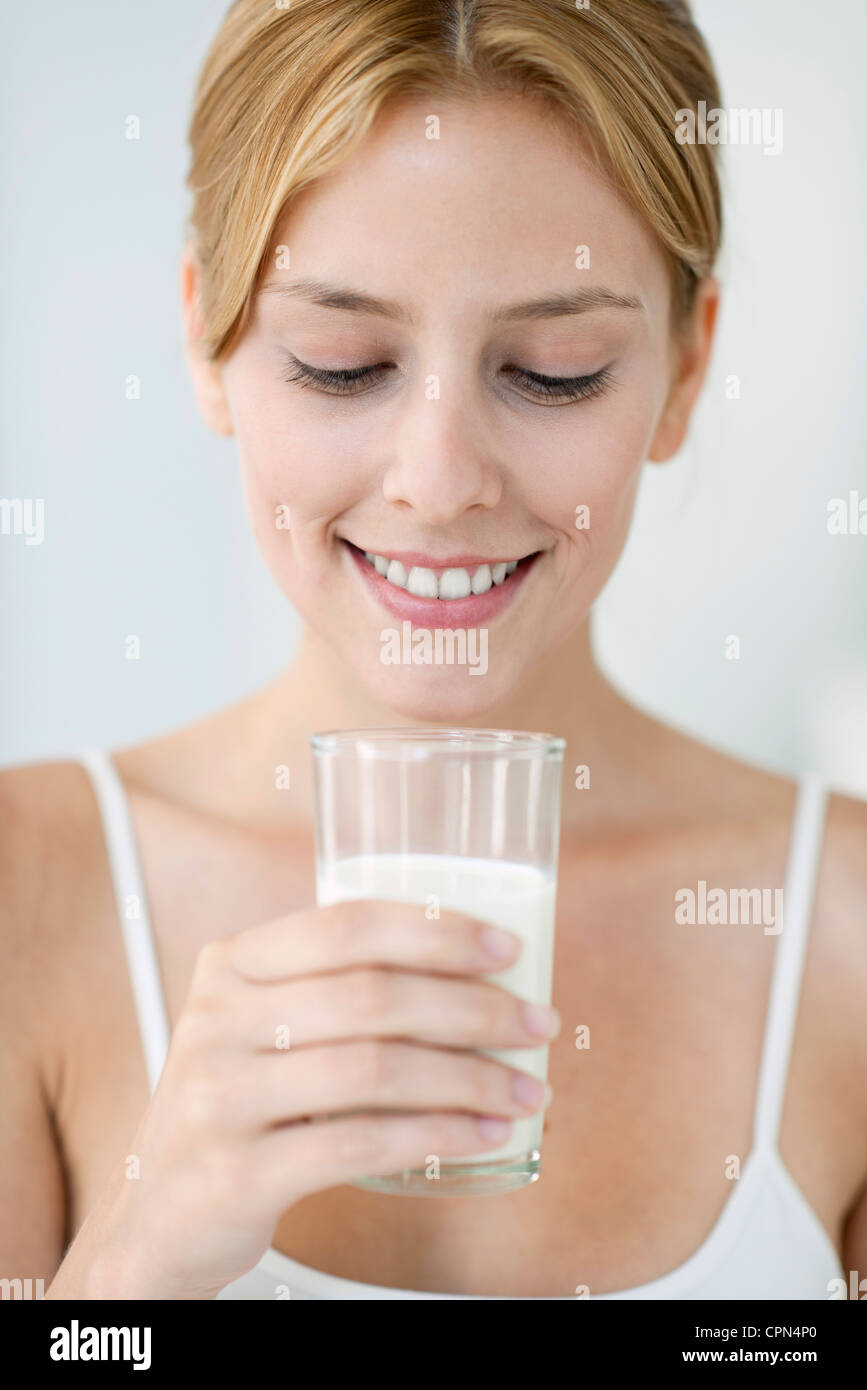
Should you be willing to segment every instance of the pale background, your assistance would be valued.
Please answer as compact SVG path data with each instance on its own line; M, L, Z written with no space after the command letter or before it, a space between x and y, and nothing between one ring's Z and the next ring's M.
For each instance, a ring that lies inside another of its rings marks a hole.
M198 718L267 681L292 656L297 619L265 571L246 527L233 444L210 435L199 419L185 373L177 303L178 260L187 205L185 132L196 72L225 8L222 0L158 0L118 8L115 0L87 0L78 6L5 6L0 17L2 166L0 201L5 248L0 347L0 496L45 498L45 540L37 547L0 535L3 684L0 688L0 763L62 756L89 743L119 746ZM783 108L784 148L776 158L753 146L726 149L728 240L721 265L726 300L711 373L688 445L670 465L647 468L630 542L596 614L596 648L609 675L636 703L719 747L781 772L822 769L842 788L867 796L867 536L830 536L825 523L828 499L867 492L865 457L865 148L862 97L867 9L796 0L697 0L695 10L717 61L725 106ZM126 401L123 383L130 372L142 378L142 400ZM142 638L141 660L125 660L123 639L131 632ZM123 138L129 114L141 118L141 140ZM725 638L739 636L741 659L726 660ZM740 400L725 399L730 375L740 378Z

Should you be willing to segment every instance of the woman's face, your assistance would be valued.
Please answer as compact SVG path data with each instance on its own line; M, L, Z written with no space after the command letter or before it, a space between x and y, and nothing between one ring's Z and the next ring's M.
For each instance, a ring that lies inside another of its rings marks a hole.
M374 697L409 719L452 721L475 719L510 697L584 621L625 545L643 460L670 456L680 445L709 351L713 312L704 315L693 355L680 369L670 341L670 281L661 251L644 225L535 102L512 96L472 104L411 100L385 111L359 151L341 168L302 193L275 234L245 335L222 367L196 367L210 376L211 424L237 436L247 503L256 539L273 577L301 616L358 673Z

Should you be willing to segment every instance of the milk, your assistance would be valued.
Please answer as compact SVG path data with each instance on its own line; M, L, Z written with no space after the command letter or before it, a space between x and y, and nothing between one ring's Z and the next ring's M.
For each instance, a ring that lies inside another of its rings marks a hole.
M497 860L438 854L368 854L340 860L319 873L316 900L323 906L343 900L369 898L401 900L419 905L418 910L435 919L437 906L456 910L514 932L523 942L523 953L510 968L464 978L485 978L534 1003L551 1004L556 880L551 874L530 865ZM505 1161L540 1149L544 1111L527 1118L513 1118L511 1136L498 1147L462 1156L449 1155L441 1163L442 1168L453 1162ZM478 1049L484 1053L546 1081L547 1077L548 1044L534 1048Z

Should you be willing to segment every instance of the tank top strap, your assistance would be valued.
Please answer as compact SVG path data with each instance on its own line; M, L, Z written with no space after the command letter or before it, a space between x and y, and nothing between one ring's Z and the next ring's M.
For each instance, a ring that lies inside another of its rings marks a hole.
M800 998L803 971L824 836L828 794L823 779L814 771L802 776L798 786L783 892L783 924L776 940L753 1123L753 1148L776 1151L794 1033Z
M88 748L75 755L89 773L101 815L121 931L147 1071L149 1090L153 1092L164 1063L171 1034L152 928L128 802L123 782L108 752L99 748Z

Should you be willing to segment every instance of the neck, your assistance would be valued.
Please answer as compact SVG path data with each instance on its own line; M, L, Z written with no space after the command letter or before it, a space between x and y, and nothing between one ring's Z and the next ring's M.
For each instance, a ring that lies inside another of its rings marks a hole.
M594 817L608 800L603 789L616 783L620 792L630 747L635 750L636 723L645 719L615 691L596 665L587 622L577 632L505 700L475 719L462 721L464 726L521 729L555 734L566 739L563 769L563 825L582 824L591 818L587 800L575 790L575 766L590 766L594 785L603 792L592 797ZM305 627L297 654L284 672L248 702L248 732L243 742L246 766L254 758L257 766L290 766L292 814L307 819L312 814L311 731L359 727L445 727L443 722L413 720L394 711L371 696L352 670L313 632Z

